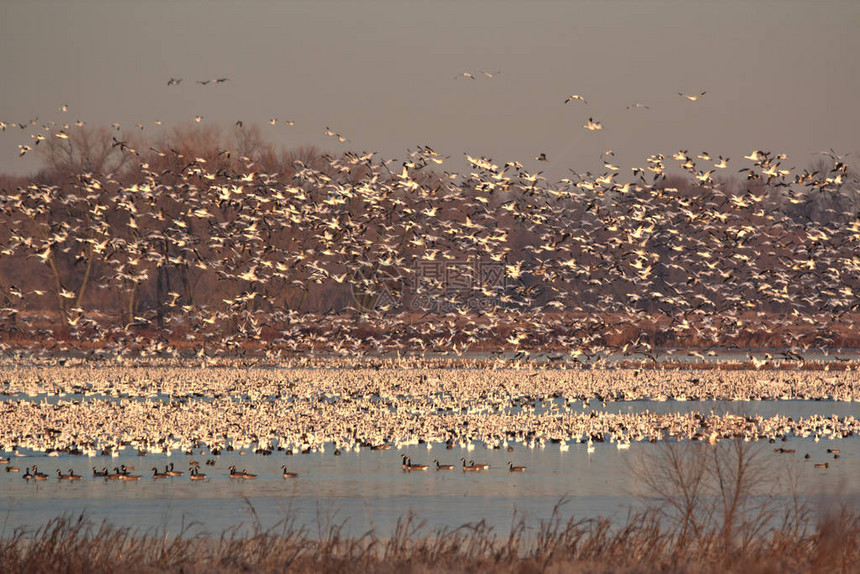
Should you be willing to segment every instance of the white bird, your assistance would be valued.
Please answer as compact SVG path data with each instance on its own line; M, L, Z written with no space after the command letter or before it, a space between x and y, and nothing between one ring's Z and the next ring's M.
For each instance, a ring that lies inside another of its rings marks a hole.
M584 128L590 131L602 130L603 128L600 122L593 121L593 119L589 118L587 123L583 125Z
M690 95L684 94L680 92L678 94L683 97L693 102L697 101L700 98L707 93L704 91L702 92L694 95Z

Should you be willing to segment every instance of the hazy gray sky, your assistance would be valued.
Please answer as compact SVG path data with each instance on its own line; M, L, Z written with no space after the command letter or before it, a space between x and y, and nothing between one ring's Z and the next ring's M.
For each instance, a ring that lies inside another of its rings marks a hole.
M860 153L860 1L705 1L686 0L600 1L363 1L329 0L296 2L254 1L41 1L3 0L0 4L1 122L85 120L90 127L118 122L127 130L142 122L150 134L201 115L205 124L260 123L272 141L284 146L313 144L329 150L377 151L387 158L404 158L406 149L425 144L454 157L485 155L499 162L515 159L560 178L569 166L580 171L600 169L600 152L613 148L626 176L651 153L671 154L680 149L732 157L738 169L744 166L741 156L756 148L790 154L787 166L806 167L818 150ZM24 131L9 128L0 135L0 171L21 173L34 170L34 160L18 158L17 144L28 143ZM581 127L591 117L603 124L604 130L592 133ZM323 134L326 126L350 139L345 145ZM194 81L228 76L224 84L203 86ZM272 117L296 121L293 127L267 125ZM707 92L698 102L689 102L677 94ZM586 97L589 104L562 101L573 93ZM184 79L179 86L166 86L171 77ZM453 79L465 71L478 79ZM549 164L533 159L546 152ZM488 80L481 72L502 72ZM637 102L650 108L626 109Z

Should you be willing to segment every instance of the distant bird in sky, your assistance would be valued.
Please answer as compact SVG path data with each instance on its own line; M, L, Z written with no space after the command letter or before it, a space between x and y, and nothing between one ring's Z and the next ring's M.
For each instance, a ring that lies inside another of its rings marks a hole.
M344 143L348 141L346 138L335 132L328 127L326 127L325 132L324 132L327 136L336 138L339 142Z
M702 92L694 95L690 95L684 94L680 92L678 94L683 97L689 100L690 101L694 102L701 98L701 97L705 95L705 91Z
M649 106L641 103L636 103L627 106L627 109L640 109L638 108L646 109L650 109Z
M167 86L174 86L178 85L182 82L182 78L175 78L171 77L167 83Z
M549 161L545 153L540 153L535 159L539 161L541 161L545 162Z
M471 73L467 72L462 72L462 73L455 76L454 75L454 79L467 78L474 80L476 79Z
M214 82L216 84L220 84L229 81L229 78L225 77L221 77L217 78L211 79L201 81L197 79L197 83L198 83L205 86L210 84Z
M583 125L584 128L590 131L602 130L603 128L600 122L594 121L593 118L589 118L587 123Z
M578 100L586 104L588 103L586 99L582 96L577 94L573 94L573 95L568 96L564 101L565 104L570 102L572 100Z
M486 77L490 79L494 78L497 75L501 73L501 70L493 72L482 71L482 74Z

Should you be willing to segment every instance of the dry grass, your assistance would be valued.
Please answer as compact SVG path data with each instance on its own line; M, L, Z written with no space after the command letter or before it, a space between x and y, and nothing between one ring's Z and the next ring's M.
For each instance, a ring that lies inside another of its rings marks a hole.
M0 541L0 563L6 573L160 572L484 572L747 572L856 572L860 566L860 515L845 508L814 521L805 510L788 509L779 525L752 532L743 524L735 534L743 543L728 548L723 528L704 528L694 535L680 531L664 514L651 510L631 515L622 526L613 525L608 519L562 520L560 503L549 520L542 523L535 534L529 536L523 519L515 519L510 532L502 537L483 522L428 534L425 525L410 514L400 519L390 538L380 538L372 531L356 538L342 535L344 523L325 526L313 534L286 521L266 531L257 525L249 534L231 530L218 537L195 535L190 527L172 537L90 522L85 516L56 518L29 536L19 532Z

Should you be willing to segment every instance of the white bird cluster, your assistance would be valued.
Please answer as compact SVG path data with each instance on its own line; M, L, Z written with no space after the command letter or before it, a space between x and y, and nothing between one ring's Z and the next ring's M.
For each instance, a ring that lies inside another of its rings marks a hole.
M857 374L823 379L819 373L719 371L691 374L679 371L587 371L500 369L349 369L133 368L105 367L92 368L29 367L4 370L0 450L97 454L116 452L128 447L148 452L188 452L203 444L216 451L227 447L268 452L278 447L294 452L323 452L328 444L342 451L385 445L404 446L421 442L462 446L479 443L493 449L516 443L536 447L553 443L655 441L671 438L714 441L719 439L774 440L786 437L842 438L860 433L860 420L850 416L769 417L692 412L611 411L606 402L649 399L654 401L784 399L819 399L854 400L860 390Z

